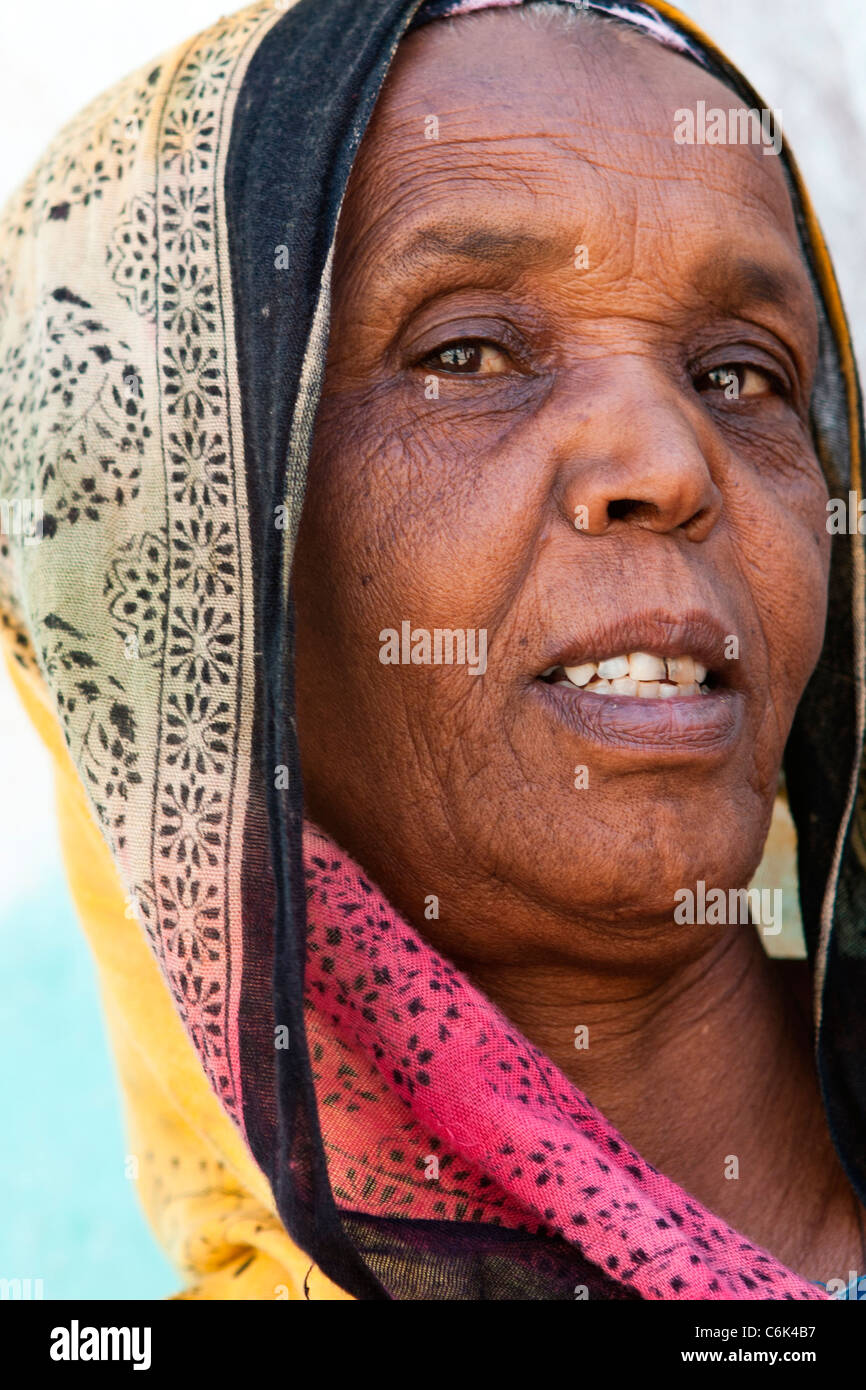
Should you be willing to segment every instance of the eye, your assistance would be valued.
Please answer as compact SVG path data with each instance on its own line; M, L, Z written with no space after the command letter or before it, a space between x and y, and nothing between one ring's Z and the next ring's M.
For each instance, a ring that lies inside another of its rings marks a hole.
M702 374L695 379L695 389L704 392L720 393L728 400L753 399L775 395L788 395L787 386L773 373L750 363L725 363Z
M435 350L424 358L423 365L449 374L480 375L500 374L509 370L511 363L510 355L496 344L487 340L467 339L453 341Z

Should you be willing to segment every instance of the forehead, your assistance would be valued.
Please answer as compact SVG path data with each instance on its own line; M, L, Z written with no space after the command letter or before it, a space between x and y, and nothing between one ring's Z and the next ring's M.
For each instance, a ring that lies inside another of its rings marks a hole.
M427 27L402 42L356 159L341 219L340 236L354 263L398 266L409 249L428 240L432 251L443 227L474 240L477 259L499 260L512 237L517 257L525 233L537 243L542 228L553 265L578 241L591 239L590 252L607 259L614 272L663 241L670 271L688 272L691 260L705 264L710 242L745 250L760 245L767 263L801 257L792 207L778 157L758 145L679 144L674 138L678 109L742 107L736 94L691 62L648 39L604 22L567 28L555 21L532 26L512 12L494 10Z

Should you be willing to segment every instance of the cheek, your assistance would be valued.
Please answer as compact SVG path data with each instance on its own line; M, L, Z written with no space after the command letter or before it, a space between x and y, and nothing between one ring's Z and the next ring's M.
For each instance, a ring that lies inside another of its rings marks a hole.
M766 647L770 697L786 730L803 690L819 658L822 646L826 614L830 545L826 524L827 488L813 453L800 454L801 466L763 473L761 489L736 505L735 513L741 537L739 547L740 563L763 634Z
M361 399L342 394L325 404L317 423L311 471L311 496L304 514L298 560L337 601L339 594L351 629L343 635L364 641L378 640L379 630L406 620L429 627L494 625L513 597L509 586L520 582L520 553L531 541L541 495L531 498L526 456L505 447L514 422L510 411L458 423L441 401L434 407L424 401L422 380L416 401L368 391ZM335 614L338 625L347 620Z
M473 566L461 478L426 428L421 412L397 416L368 392L362 400L347 400L345 393L323 401L317 420L308 494L292 573L297 619L297 686L299 717L311 776L323 774L339 743L346 773L350 762L361 783L372 775L384 797L390 768L413 768L413 775L430 775L419 754L430 745L429 763L438 767L444 760L434 752L453 724L454 702L471 718L481 689L477 678L457 666L436 670L403 661L403 628L476 630L485 626L483 614L490 579ZM396 633L397 665L386 634ZM332 674L323 684L321 672Z

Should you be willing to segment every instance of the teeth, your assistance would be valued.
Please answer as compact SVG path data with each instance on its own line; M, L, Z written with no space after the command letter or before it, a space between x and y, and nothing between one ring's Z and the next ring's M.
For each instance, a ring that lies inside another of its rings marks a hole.
M628 660L629 674L633 680L640 682L656 682L664 679L666 674L665 663L663 659L641 652L630 653Z
M689 656L670 658L666 662L668 679L681 686L694 683L696 679L695 661Z
M566 676L575 686L582 687L586 685L597 673L596 663L590 662L578 666L564 667Z
M551 667L541 674L543 678L553 677L556 684L603 694L608 693L621 696L658 699L709 694L710 689L706 682L707 668L690 656L663 659L646 652L633 652L598 662L588 662L566 667Z

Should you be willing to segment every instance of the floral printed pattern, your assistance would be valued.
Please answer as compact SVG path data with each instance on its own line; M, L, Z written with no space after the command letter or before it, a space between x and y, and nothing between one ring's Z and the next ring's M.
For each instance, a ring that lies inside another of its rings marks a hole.
M91 801L206 1071L229 1114L242 1123L237 1027L228 981L241 970L242 936L227 927L238 918L240 831L230 834L231 809L249 774L250 750L237 735L251 704L250 559L238 508L244 450L231 408L235 363L227 266L220 261L221 171L240 79L258 40L282 16L279 8L263 2L233 16L99 98L64 130L3 213L0 268L0 480L4 495L37 498L44 504L43 540L29 548L16 536L0 536L0 583L6 625L16 628L18 659L38 665L54 695L58 716Z

